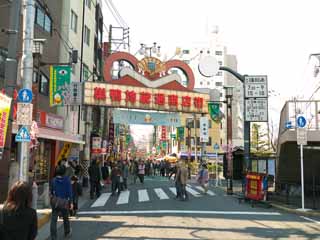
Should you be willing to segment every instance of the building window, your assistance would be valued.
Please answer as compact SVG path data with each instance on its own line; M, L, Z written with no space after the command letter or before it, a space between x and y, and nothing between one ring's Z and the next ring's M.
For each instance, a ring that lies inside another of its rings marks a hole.
M38 4L36 4L35 9L35 15L36 13L35 20L36 24L40 27L45 31L51 33L52 29L52 21L48 14L46 14L46 11Z
M214 84L218 87L220 87L224 84L221 82L217 82Z
M89 69L87 65L83 64L83 69L82 67L83 71L83 74L82 72L83 76L82 79L84 80L82 81L87 81L89 78Z
M218 71L216 75L217 76L222 76L222 71Z
M4 78L5 76L5 64L7 56L7 51L5 49L1 49L0 47L0 77Z
M222 65L222 61L218 61L218 63L221 67Z
M90 29L86 26L85 25L84 32L84 41L89 47L90 45Z
M39 92L42 94L47 96L49 91L48 92L49 88L49 80L45 75L41 73L40 77L40 81Z
M223 56L222 51L215 51L215 55L222 56L222 54Z
M77 32L77 25L78 17L72 9L71 12L71 28L76 34Z
M91 9L91 1L93 0L85 0L85 3L88 8Z

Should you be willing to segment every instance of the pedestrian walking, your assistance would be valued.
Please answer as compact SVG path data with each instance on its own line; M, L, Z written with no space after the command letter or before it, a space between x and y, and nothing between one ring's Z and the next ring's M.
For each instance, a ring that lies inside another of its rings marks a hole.
M138 177L138 171L139 173L138 165L139 165L137 160L135 159L133 162L132 170L133 172L133 183L135 184Z
M75 216L78 209L78 200L80 195L81 197L82 193L82 187L80 183L78 181L78 177L75 175L71 177L72 190L73 202L73 209L70 210L70 214L71 216Z
M209 175L208 172L207 165L205 164L203 164L198 174L198 182L204 190L204 194L206 194L208 190Z
M90 182L90 198L93 199L94 197L95 194L97 198L100 196L101 182L100 184L101 178L101 176L99 167L96 161L96 159L93 159L91 163L91 165L88 170L89 174Z
M66 169L65 176L68 176L70 178L75 175L75 173L74 169L72 165L72 162L70 161L66 161L65 164Z
M108 182L109 174L109 169L107 163L108 162L104 162L102 168L101 166L101 170L102 178L105 184L109 183Z
M0 209L0 240L34 240L37 235L37 214L35 210L31 208L32 198L32 191L31 186L26 183L27 182L19 181L13 185L9 191L8 196L6 200L2 209Z
M188 169L185 163L182 163L179 172L180 170L179 179L180 177L181 191L181 200L183 201L187 201L189 198L186 190L186 186L188 178Z
M180 163L178 163L177 166L177 172L176 172L174 180L175 180L176 194L176 199L180 199L181 197L181 182L180 173L181 175Z
M114 196L116 191L118 191L118 195L120 195L121 191L121 184L120 180L121 176L121 170L120 170L118 165L114 165L111 172L111 184L112 196Z
M51 220L50 231L52 240L57 240L57 220L59 215L62 216L64 225L64 234L66 238L70 238L72 233L69 220L69 209L73 209L72 188L71 182L69 177L65 176L65 167L61 167L57 169L57 176L52 179L50 186L50 195L51 193L50 200L52 209Z
M141 184L142 183L143 185L144 181L145 169L145 165L143 161L141 159L140 162L138 166L138 176Z

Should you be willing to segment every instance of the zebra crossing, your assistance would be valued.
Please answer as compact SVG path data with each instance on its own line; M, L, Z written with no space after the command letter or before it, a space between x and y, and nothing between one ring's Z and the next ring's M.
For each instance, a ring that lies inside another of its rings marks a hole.
M130 200L130 196L135 194L139 197L137 199L139 203L150 202L151 197L149 196L154 195L157 200L168 200L172 199L176 197L176 187L166 187L164 188L144 189L132 190L122 191L118 197L116 201L116 205L120 205L129 204ZM192 186L188 184L186 187L186 191L188 192L190 196L197 198L204 196L204 189L200 186ZM105 206L111 197L111 193L104 193L97 199L96 199L90 207L92 208L101 207ZM217 195L211 190L208 190L207 193L208 196L213 196Z

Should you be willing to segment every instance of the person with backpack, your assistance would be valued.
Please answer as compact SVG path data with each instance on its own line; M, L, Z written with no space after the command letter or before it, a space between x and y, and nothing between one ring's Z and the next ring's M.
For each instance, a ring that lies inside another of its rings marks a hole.
M13 185L9 191L8 196L6 200L2 209L0 209L0 240L32 240L36 239L38 229L37 226L37 214L35 209L31 208L32 198L32 193L31 186L25 182L19 181Z
M65 174L65 167L58 167L56 171L57 176L52 179L50 186L50 195L51 193L50 200L52 209L51 220L50 231L52 240L57 240L57 220L59 215L61 215L63 219L64 227L64 234L66 238L71 238L71 231L69 219L69 210L73 208L73 204L72 187L70 179L68 176L64 176Z

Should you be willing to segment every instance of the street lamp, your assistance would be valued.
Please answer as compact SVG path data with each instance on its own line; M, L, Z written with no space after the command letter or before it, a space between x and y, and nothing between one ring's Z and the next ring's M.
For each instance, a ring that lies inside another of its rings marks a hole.
M160 57L161 56L160 49L162 47L158 46L157 47L157 43L155 41L152 46L147 46L146 44L142 43L140 44L141 46L139 50L139 54L142 55L144 55L146 57L152 57L152 54L156 54L157 57Z
M233 194L233 185L232 181L233 177L233 168L232 141L232 105L233 91L233 87L225 86L224 88L226 92L227 115L227 151L226 151L228 171L227 172L227 194Z

